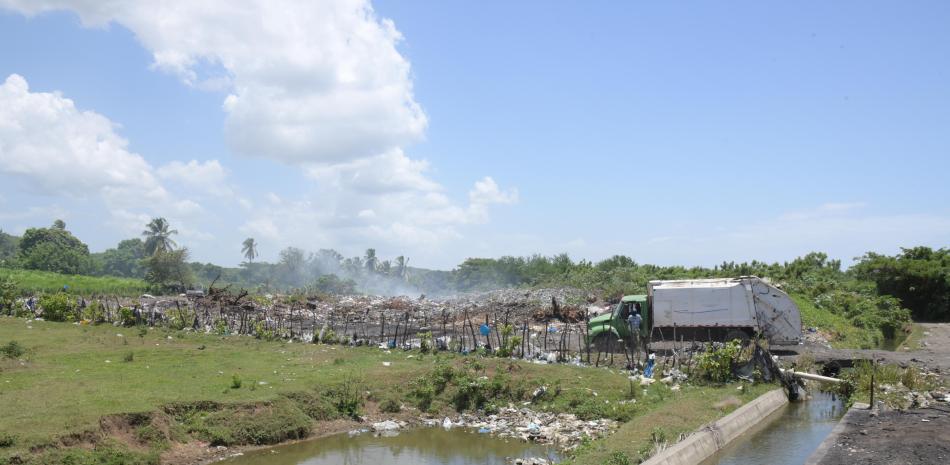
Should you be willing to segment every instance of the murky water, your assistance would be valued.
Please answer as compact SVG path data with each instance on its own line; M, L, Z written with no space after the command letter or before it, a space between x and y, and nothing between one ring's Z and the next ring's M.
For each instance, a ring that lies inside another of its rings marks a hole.
M812 392L812 398L806 401L791 403L774 413L766 420L722 450L715 456L705 461L700 465L750 465L754 464L787 465L802 465L832 430L846 410L842 400L830 394L821 392Z
M256 451L219 463L230 465L441 465L505 465L507 457L533 457L556 458L556 451L550 447L497 438L465 429L419 428L401 432L397 435L388 437L368 433L352 436L344 434Z

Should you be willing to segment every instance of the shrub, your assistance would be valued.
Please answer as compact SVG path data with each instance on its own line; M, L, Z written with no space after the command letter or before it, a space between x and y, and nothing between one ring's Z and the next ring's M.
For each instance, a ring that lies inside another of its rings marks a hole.
M130 308L124 307L119 308L119 321L122 326L134 326L136 322L133 310Z
M335 333L332 329L327 328L323 333L320 338L320 342L326 344L335 344L339 342L337 337Z
M17 359L25 355L27 351L25 347L18 342L14 340L0 347L0 353L5 357L13 359Z
M721 347L710 350L700 355L697 359L697 366L703 378L715 382L725 382L733 378L733 368L741 352L741 346L739 342L735 340L726 343Z
M359 417L359 412L364 402L362 391L362 383L347 375L341 383L328 389L326 393L333 403L340 414L355 419Z
M416 401L416 405L421 411L426 412L430 410L433 400L437 394L434 386L427 377L420 377L410 383L411 389L409 395Z
M380 410L385 413L397 413L401 411L401 404L396 400L392 398L388 398L380 404Z
M332 420L340 417L340 414L331 400L326 396L318 393L304 392L292 392L283 395L294 403L297 407L313 420L322 421Z
M8 314L9 315L16 315L16 299L18 291L15 281L8 277L0 277L0 315Z
M125 354L123 358L123 361L128 363L134 361L134 353L130 351Z
M423 353L429 353L433 348L433 336L431 332L424 332L420 334L420 351Z
M621 451L614 451L607 457L606 465L630 465L631 461L625 452Z
M215 446L246 445L260 445L273 444L292 439L302 439L309 434L312 422L310 417L297 407L296 403L286 398L281 398L273 402L251 406L238 406L220 409L212 412L200 411L191 412L186 422L189 431L195 433Z
M11 447L15 444L17 440L17 436L11 433L0 433L0 448L6 448Z
M240 389L242 386L242 379L237 374L233 374L232 377L231 382L231 386L230 384L231 389Z
M64 293L56 293L44 295L39 298L39 305L43 310L42 314L44 319L51 321L72 321L75 317L73 314L73 309L68 295Z

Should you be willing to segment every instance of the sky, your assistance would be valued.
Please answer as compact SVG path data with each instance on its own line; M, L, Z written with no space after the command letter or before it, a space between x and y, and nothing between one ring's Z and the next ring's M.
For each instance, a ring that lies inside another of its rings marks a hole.
M0 229L16 234L59 218L96 252L138 235L151 217L167 217L194 260L237 266L244 238L256 238L262 260L275 261L282 247L333 248L351 257L373 246L382 258L407 255L415 266L449 269L468 257L567 253L576 259L596 260L622 253L642 263L713 266L724 261L784 261L818 250L847 263L869 251L892 254L906 246L950 247L950 3L942 1L668 2L293 0L188 1L0 0Z

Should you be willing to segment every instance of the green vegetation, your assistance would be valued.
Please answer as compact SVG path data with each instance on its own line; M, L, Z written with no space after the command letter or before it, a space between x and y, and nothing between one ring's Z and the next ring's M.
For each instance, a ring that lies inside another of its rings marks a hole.
M28 228L18 243L18 261L24 268L70 274L88 273L92 267L88 246L75 237L65 229L65 223L57 219L53 226L49 228Z
M950 321L950 249L933 250L927 247L916 247L908 249L902 249L902 253L893 257L872 253L866 254L854 268L854 274L860 278L874 282L879 292L898 298L903 305L912 311L915 319L926 321Z
M686 386L674 396L670 392L665 399L654 396L638 403L639 409L636 417L620 426L616 432L605 438L588 442L573 452L571 457L562 463L566 465L586 465L639 463L655 453L658 446L674 443L683 435L694 431L704 424L711 422L734 410L741 405L777 387L767 384L746 385L740 394L734 385L708 386ZM657 390L667 389L661 386Z
M677 392L660 383L644 388L632 386L624 374L608 370L564 365L540 365L490 357L412 353L412 357L371 348L338 349L334 346L268 341L238 336L219 336L150 328L136 338L127 328L32 321L27 329L23 319L0 318L0 342L19 341L17 352L28 351L29 357L22 362L0 357L0 435L18 434L11 445L0 449L0 458L16 456L38 463L140 463L155 463L171 443L200 439L221 445L265 444L308 435L315 421L352 418L371 410L398 412L402 404L416 406L437 414L478 409L489 412L509 403L533 402L533 408L553 412L572 412L584 418L607 417L631 421L622 428L640 432L643 418L652 417L658 409L677 408L684 400L710 417L724 410L699 405L715 403L736 394L736 384L702 387L685 385ZM679 428L694 428L693 418L667 422L671 438ZM116 436L114 431L134 431L132 440L125 434ZM385 379L386 383L370 384L365 380Z
M18 289L17 295L24 295L59 292L63 290L64 286L68 287L68 293L75 294L90 295L95 294L100 295L104 294L126 296L137 296L147 291L148 285L144 281L137 279L75 275L66 275L57 273L31 270L0 268L0 279L8 279L13 281Z
M944 385L938 374L925 374L913 366L905 368L892 364L881 364L868 361L858 361L853 368L845 370L840 377L847 382L839 387L843 394L848 394L851 402L858 402L869 403L871 390L873 385L875 396L875 402L882 401L891 408L899 408L904 409L912 406L914 399L910 391L928 392Z

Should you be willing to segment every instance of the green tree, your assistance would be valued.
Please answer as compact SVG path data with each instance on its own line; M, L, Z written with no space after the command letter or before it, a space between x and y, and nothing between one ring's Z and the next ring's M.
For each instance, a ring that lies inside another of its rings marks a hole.
M146 258L145 246L144 242L138 238L124 240L119 243L116 248L110 248L100 254L96 254L100 265L100 272L105 275L141 278L145 276L145 270L142 265L142 259Z
M364 265L369 273L376 273L378 264L379 261L374 248L370 248L366 250L364 260Z
M20 238L9 234L0 229L0 265L6 266L10 266L15 264Z
M173 250L177 245L170 237L179 231L170 228L168 221L164 218L160 217L152 219L148 224L146 228L141 234L146 237L145 244L145 250L148 255L152 255L158 252L168 252Z
M174 289L180 291L185 289L194 281L191 269L187 262L189 255L188 248L183 248L167 251L158 250L144 260L147 270L145 280L154 286L164 289Z
M405 281L408 281L408 258L401 256L397 256L394 264L396 276Z
M243 256L247 259L248 263L253 263L254 258L258 257L257 245L256 241L252 238L248 238L243 241L242 246L242 252Z
M64 221L60 219L56 219L52 224L52 228L60 230L64 230L66 229L66 225Z
M30 228L24 234L19 243L18 261L24 268L41 270L69 274L80 274L85 272L90 268L91 262L88 246L75 237L68 230L56 228Z
M901 253L893 257L870 252L861 257L853 269L856 276L874 282L880 293L897 297L903 306L910 309L915 319L950 321L950 249L943 248L936 250L926 247L903 248Z

